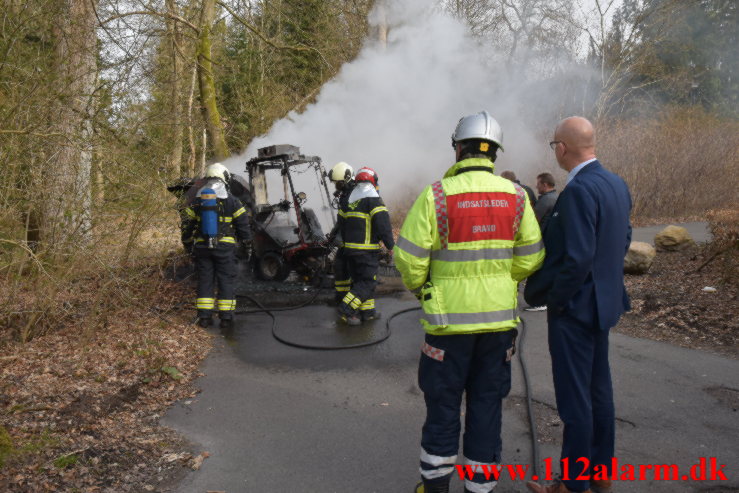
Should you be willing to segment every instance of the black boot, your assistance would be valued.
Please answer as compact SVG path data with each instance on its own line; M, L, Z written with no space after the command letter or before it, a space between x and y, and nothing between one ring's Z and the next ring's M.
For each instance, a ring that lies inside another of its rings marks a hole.
M211 317L200 317L202 318L198 318L198 325L203 328L210 328L212 325L213 321Z
M234 323L233 319L221 319L219 325L220 329L232 329L234 325Z
M441 480L424 480L416 485L414 493L449 493L449 489L451 477L447 477L445 478L441 478Z

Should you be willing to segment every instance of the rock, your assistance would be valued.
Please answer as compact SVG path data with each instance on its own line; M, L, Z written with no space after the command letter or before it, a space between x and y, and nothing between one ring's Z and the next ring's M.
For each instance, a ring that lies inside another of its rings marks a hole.
M687 229L678 226L670 225L665 228L655 236L654 241L657 250L664 251L678 251L689 247L695 244Z
M656 255L656 249L649 244L644 242L633 241L630 245L624 261L624 272L631 274L645 274L651 266Z

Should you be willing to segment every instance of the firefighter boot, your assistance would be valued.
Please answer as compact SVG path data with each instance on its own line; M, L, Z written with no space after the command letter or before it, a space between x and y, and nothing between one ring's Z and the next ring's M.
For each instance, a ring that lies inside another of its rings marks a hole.
M556 479L554 483L550 485L546 486L542 486L535 482L528 482L527 487L531 492L536 493L572 493L564 484L560 479ZM589 489L582 493L592 493L590 489Z
M197 322L200 327L205 328L209 328L212 326L213 322L212 317L200 317Z
M356 326L361 325L362 322L359 316L355 314L353 315L347 315L345 314L341 316L341 318L342 322L346 323L348 325L352 326Z
M234 323L233 319L221 319L220 321L219 328L222 329L229 330L233 328L234 324Z
M449 489L451 477L447 475L447 477L432 481L429 480L425 480L417 484L414 490L414 493L449 493Z
M591 480L591 488L593 493L612 493L612 480Z

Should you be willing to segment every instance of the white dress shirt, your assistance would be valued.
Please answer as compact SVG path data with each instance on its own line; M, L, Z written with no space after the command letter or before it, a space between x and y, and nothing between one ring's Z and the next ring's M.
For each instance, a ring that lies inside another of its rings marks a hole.
M571 170L568 175L565 186L570 183L579 172L588 164L592 162L597 160L597 158L593 158L591 159L586 161L582 163L581 163Z

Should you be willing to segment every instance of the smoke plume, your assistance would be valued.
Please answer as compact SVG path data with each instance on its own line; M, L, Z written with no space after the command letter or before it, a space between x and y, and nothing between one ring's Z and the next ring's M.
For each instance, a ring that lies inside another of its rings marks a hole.
M493 49L472 36L464 23L424 1L406 0L392 3L386 10L389 29L387 47L369 40L355 60L343 67L334 79L325 84L314 102L301 113L292 113L274 124L268 134L253 140L244 153L226 163L232 171L243 172L245 161L255 156L258 148L275 144L291 144L299 146L303 154L320 156L327 169L339 161L346 161L356 169L367 164L379 173L382 196L389 205L415 196L422 187L440 178L455 161L450 137L461 116L487 109L498 121L504 130L504 152L499 154L496 173L508 168L529 181L539 172L552 169L553 158L547 146L548 132L543 132L558 116L555 110L542 107L548 89L520 75L517 81ZM526 108L531 115L532 105L540 125L535 129L521 117ZM375 15L371 15L370 23L376 22Z

